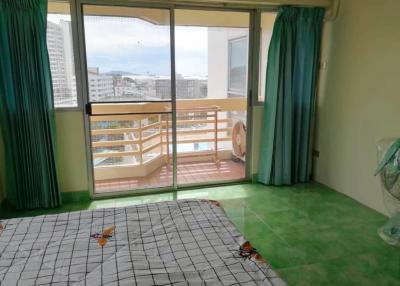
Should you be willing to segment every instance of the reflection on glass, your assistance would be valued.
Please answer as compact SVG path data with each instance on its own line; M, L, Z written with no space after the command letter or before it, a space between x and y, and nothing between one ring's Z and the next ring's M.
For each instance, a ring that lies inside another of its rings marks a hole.
M247 81L247 54L248 40L247 36L243 36L245 37L230 39L229 42L229 51L228 55L229 59L229 83L228 90L234 93L242 94L246 95Z
M53 91L54 97L54 106L58 108L62 107L65 108L78 106L77 98L75 73L71 26L71 17L69 11L69 3L59 3L56 5L53 3L49 3L47 18L47 45L50 63L50 67L52 76Z
M270 12L262 12L261 15L261 24L260 47L260 59L259 68L260 66L259 75L259 91L258 100L262 102L265 97L265 84L267 67L268 53L270 43L272 35L274 23L276 17L276 13Z

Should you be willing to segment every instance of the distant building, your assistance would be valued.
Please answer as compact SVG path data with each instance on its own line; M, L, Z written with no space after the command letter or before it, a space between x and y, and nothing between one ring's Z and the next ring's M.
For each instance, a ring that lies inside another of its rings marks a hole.
M88 78L89 94L90 100L95 101L104 101L108 99L113 99L115 95L114 92L114 87L113 76L99 73L99 68L88 67Z
M176 99L184 99L207 98L207 79L200 78L194 77L184 77L178 75L176 79ZM155 82L156 97L162 99L171 99L171 79L156 79Z
M63 47L65 67L65 71L68 89L70 89L72 94L76 98L76 87L75 68L74 61L73 63L74 58L72 40L71 22L69 21L60 20L59 25L62 30L63 40L64 43Z
M119 75L101 74L98 67L90 67L88 70L89 92L91 100L96 101L133 101L162 100L171 99L171 79L167 76L141 75ZM207 79L200 77L186 77L178 76L176 83L176 91L177 99L182 99L207 98Z
M156 99L154 97L155 92L154 83L154 79L150 77L146 76L124 76L118 75L113 77L114 79L114 86L115 100L130 100L135 101Z
M64 50L64 43L63 32L62 28L58 25L52 22L48 22L47 35L47 41L48 51L50 59L50 66L52 77L54 97L55 103L62 103L63 100L71 96L70 91L68 90L66 74L66 68Z
M66 106L76 105L77 101L76 96L76 87L73 57L71 29L69 21L60 20L59 25L48 20L47 27L47 44L50 62L50 67L52 76L54 99L55 106L61 107Z
M128 76L114 75L113 80L115 97L114 100L162 100L171 99L171 81L170 77L166 76L142 75L130 75ZM200 77L184 77L178 75L176 83L177 97L179 99L203 98L207 97L207 79Z
M169 79L159 79L155 81L155 84L156 98L163 99L171 99L171 80Z

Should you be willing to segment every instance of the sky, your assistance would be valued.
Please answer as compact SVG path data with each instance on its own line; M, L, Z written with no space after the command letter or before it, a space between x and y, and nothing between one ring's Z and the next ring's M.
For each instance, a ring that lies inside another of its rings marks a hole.
M170 33L169 26L155 25L139 19L129 18L91 16L85 17L85 37L88 66L93 67L100 67L100 72L119 71L126 71L131 73L140 74L170 75ZM191 76L207 76L208 52L208 45L207 28L203 27L176 27L175 36L176 71L180 74Z
M170 75L170 31L168 26L155 25L140 19L117 17L86 16L84 20L86 49L87 59L89 67L99 67L102 73L113 71L124 71L136 74L149 74L162 75L166 76ZM191 76L207 76L208 60L208 36L206 27L188 27L178 26L175 30L175 40L176 70L179 74ZM48 20L57 24L61 20L70 21L70 16L61 14L48 14Z

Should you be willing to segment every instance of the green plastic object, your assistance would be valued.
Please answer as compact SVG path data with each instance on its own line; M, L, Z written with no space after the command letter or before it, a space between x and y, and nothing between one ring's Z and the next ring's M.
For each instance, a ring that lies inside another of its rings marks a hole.
M399 138L391 144L389 148L385 153L384 157L383 158L380 162L376 170L374 175L376 175L382 172L382 170L386 167L396 159L396 154L400 149L400 138ZM398 168L399 168L398 164L397 167Z
M381 238L389 244L399 247L400 247L400 212L389 219L388 222L379 229L378 232Z
M380 228L377 230L380 237L389 244L400 247L400 139L383 140L378 143L378 157L379 163L374 175L380 175L382 185L384 201L390 215L390 219Z

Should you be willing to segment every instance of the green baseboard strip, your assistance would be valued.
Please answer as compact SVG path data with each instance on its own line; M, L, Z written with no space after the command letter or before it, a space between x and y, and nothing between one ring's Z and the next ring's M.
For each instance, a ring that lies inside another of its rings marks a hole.
M63 204L68 203L80 203L87 202L91 201L91 199L89 191L76 191L72 192L61 192L61 195Z

